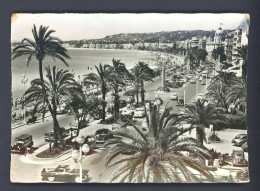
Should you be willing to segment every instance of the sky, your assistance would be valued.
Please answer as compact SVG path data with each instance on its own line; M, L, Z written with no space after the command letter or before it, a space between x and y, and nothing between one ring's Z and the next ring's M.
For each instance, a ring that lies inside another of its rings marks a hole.
M31 30L34 24L38 27L41 25L47 26L56 31L55 35L64 41L70 40L93 39L103 38L108 35L123 33L134 33L155 32L166 31L189 30L217 30L221 22L223 29L236 29L245 16L245 14L232 13L226 14L160 14L148 13L146 14L16 14L12 16L11 33L11 42L21 41L24 38L32 38Z

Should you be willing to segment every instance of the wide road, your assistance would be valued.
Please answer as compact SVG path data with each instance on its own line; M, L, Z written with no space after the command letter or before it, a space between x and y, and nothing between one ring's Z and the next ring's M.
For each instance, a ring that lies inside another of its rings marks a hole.
M35 122L37 123L22 126L12 130L11 142L12 146L15 142L15 138L22 134L29 134L33 136L34 146L37 147L38 147L44 144L45 143L44 138L44 134L47 132L51 131L53 128L53 121L51 116L47 118L46 118L44 122L40 121ZM67 127L70 123L74 121L74 117L73 115L69 115L65 114L63 115L58 115L58 120L61 128L62 127Z

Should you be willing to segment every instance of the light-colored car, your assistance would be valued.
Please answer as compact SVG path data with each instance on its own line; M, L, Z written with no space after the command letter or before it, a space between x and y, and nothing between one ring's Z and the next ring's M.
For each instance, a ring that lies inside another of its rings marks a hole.
M192 77L192 74L190 74L186 77L189 79L193 78Z
M170 99L173 100L177 100L178 98L178 96L176 92L173 92L171 95Z
M204 95L202 94L198 94L197 99L203 99L204 97Z
M130 108L124 107L125 108L121 108L120 111L121 111L121 115L127 116L132 115L133 115L135 110Z
M191 84L195 84L197 82L193 79L191 79L190 82Z
M139 107L141 108L136 108L136 110L134 112L134 116L133 117L137 118L138 117L142 117L140 118L145 117L145 111L144 107Z

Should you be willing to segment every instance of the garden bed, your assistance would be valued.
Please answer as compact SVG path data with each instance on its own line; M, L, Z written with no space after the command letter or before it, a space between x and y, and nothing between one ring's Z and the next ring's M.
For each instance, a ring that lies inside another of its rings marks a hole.
M35 155L38 158L56 158L61 156L67 153L71 148L71 147L59 147L55 148L52 148L51 152L48 147L46 150L45 150Z

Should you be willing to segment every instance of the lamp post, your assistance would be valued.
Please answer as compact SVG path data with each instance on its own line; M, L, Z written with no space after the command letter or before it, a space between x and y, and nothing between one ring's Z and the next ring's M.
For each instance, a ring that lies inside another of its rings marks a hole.
M186 98L186 93L185 89L186 91L186 86L188 85L184 84L183 86L184 90L184 108L185 106L186 100L185 96Z
M28 81L28 79L26 75L27 74L23 74L23 78L21 79L21 83L25 84L24 85L24 93L25 95L25 85ZM26 125L26 114L24 102L24 95L23 96L23 101L24 115L24 122Z
M206 89L207 87L207 77L208 73L206 73Z
M199 76L197 74L196 79L196 102L198 99L198 84Z
M88 145L89 144L84 144L85 140L84 136L80 135L77 137L72 139L72 142L77 142L79 145L79 151L77 150L73 150L72 153L72 157L76 163L80 163L79 164L80 169L79 182L82 183L82 151L85 155L86 154L88 153L90 149Z
M77 75L78 79L78 82L81 86L81 78L80 80L81 76L80 74Z

